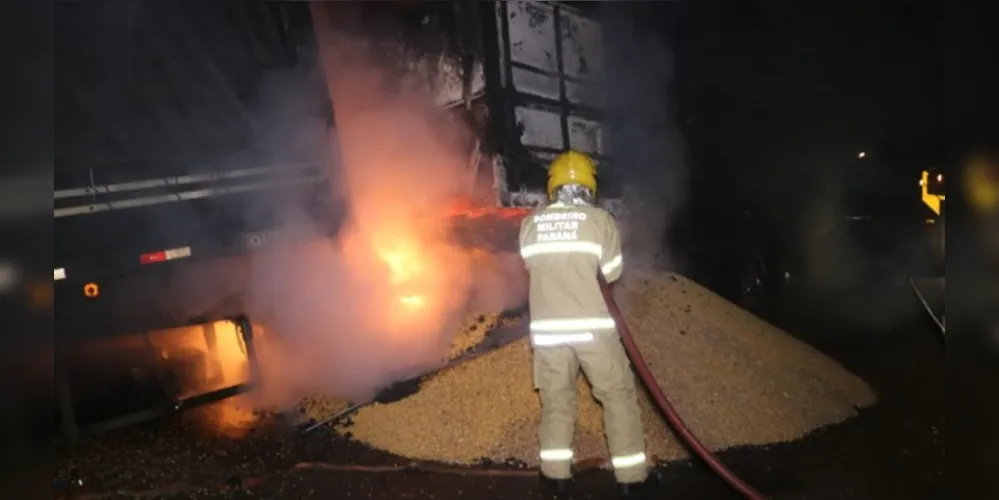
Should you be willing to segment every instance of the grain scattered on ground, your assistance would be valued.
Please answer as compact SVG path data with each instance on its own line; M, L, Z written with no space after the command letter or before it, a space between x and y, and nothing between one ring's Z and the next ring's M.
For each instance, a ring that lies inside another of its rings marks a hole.
M815 429L849 419L859 408L873 405L877 398L869 386L822 353L680 275L663 273L627 283L616 292L647 363L690 428L711 448L717 450L740 445L766 444L795 440ZM523 339L473 361L430 378L419 393L398 402L361 408L347 430L357 439L372 446L407 457L457 463L470 463L486 458L497 461L513 459L537 465L537 428L540 405L532 386L530 345ZM601 412L582 376L579 385L579 412L575 447L579 458L607 456ZM686 450L669 431L644 394L641 403L649 452L656 460L687 457Z
M469 313L464 320L462 329L456 333L446 357L449 360L458 357L483 341L490 330L502 326L516 318L501 318L500 314L494 313ZM321 394L312 394L302 399L299 403L297 409L303 423L314 421L322 421L340 412L350 406L351 402L345 398L339 398Z
M494 313L470 314L464 322L464 327L455 337L451 344L451 347L447 357L450 359L454 358L464 353L485 339L487 332L500 325L500 315Z

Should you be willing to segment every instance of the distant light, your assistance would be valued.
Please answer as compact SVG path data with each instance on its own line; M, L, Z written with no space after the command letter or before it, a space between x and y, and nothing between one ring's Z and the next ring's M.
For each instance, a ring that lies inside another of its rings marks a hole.
M865 157L866 156L866 152L862 152L864 151L858 153L857 157L861 159Z
M99 293L99 286L95 283L91 282L86 284L83 288L83 293L85 297L93 299L98 297Z
M936 179L938 183L939 183L943 182L943 174L939 172Z

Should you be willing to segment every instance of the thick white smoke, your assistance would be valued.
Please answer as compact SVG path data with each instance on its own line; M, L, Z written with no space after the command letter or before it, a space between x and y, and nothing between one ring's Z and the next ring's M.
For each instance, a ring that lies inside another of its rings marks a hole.
M309 391L361 399L394 381L430 368L440 362L466 312L497 310L520 303L522 264L516 256L484 257L446 243L442 215L449 196L463 191L474 140L466 125L433 106L434 90L426 87L427 76L384 61L383 44L360 37L328 32L322 23L317 23L317 38L322 47L321 65L333 104L336 125L326 138L328 173L332 188L345 204L347 217L335 240L321 237L320 227L309 243L280 246L254 255L247 287L252 297L247 312L277 342L263 354L265 399L270 403L289 403ZM296 124L309 130L301 135L285 130L274 136L276 147L311 150L316 144L315 124ZM275 96L293 100L295 95L277 90ZM288 207L286 220L295 220L294 207ZM283 106L286 119L297 115Z
M688 175L686 148L676 122L673 55L668 41L661 30L654 31L636 24L636 18L646 6L633 5L631 9L609 4L601 9L608 60L608 90L611 115L611 137L615 158L614 173L623 188L629 215L623 222L622 231L630 266L637 270L665 265L675 267L665 237L674 215L685 201Z

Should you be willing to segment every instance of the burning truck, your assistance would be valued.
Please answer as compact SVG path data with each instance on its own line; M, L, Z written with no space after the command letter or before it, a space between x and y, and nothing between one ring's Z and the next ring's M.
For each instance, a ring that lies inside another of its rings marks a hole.
M66 3L57 31L65 77L58 90L66 123L57 170L55 202L58 395L63 431L71 439L237 396L252 409L299 409L315 399L315 426L345 424L338 416L353 412L353 436L362 443L412 459L467 463L478 459L536 461L536 406L524 317L527 278L514 239L521 219L545 200L546 164L556 154L570 148L592 155L600 166L602 202L628 232L628 220L607 137L602 28L583 11L591 3L462 1L458 2L290 2L134 3L129 13L106 3ZM711 449L794 440L821 426L843 421L878 400L870 386L824 355L684 277L652 271L618 289L629 307L627 320L604 282L602 291L650 397L641 402L652 462L682 457L686 443L747 498L763 498L711 456ZM583 462L601 466L602 420L592 397L585 397L581 421ZM210 420L213 430L240 433L256 419L235 404L222 404ZM658 384L665 380L680 396L675 411ZM260 61L269 61L275 70L261 76ZM694 416L689 430L677 415ZM94 53L114 56L94 65Z
M545 164L568 147L589 153L601 164L603 204L615 214L624 214L602 117L605 106L600 24L580 9L557 2L374 2L365 4L233 2L197 6L211 16L183 4L136 3L129 13L109 5L66 4L59 22L58 119L75 127L60 130L55 191L55 282L59 420L67 437L109 430L260 388L257 392L292 393L328 383L341 392L367 391L435 365L452 339L440 332L456 325L477 301L489 308L515 310L523 305L521 268L513 246L520 219L545 198ZM225 29L209 30L196 19L228 19ZM261 60L278 76L259 75ZM256 107L245 105L243 95L255 95ZM358 352L382 354L355 359ZM82 57L89 49L98 62Z

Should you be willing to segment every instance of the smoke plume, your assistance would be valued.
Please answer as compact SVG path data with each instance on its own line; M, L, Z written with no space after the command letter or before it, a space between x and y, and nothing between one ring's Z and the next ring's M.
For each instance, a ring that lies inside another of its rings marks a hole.
M253 298L248 312L277 343L265 359L265 384L278 389L265 392L288 400L313 390L361 400L391 382L419 373L439 363L467 311L497 310L516 304L523 284L517 282L519 258L484 259L445 242L442 204L467 184L467 164L475 143L467 126L433 106L433 95L426 86L427 75L393 62L385 51L402 50L396 45L338 31L317 20L317 41L321 45L321 65L334 109L335 126L328 135L327 171L331 187L341 199L347 217L335 240L316 237L308 243L284 246L254 255L248 286ZM276 142L287 146L289 137Z
M631 267L639 269L665 265L672 267L676 265L665 241L665 235L675 213L685 201L687 176L686 150L676 122L676 108L673 90L674 73L673 56L669 43L661 29L654 30L636 23L636 19L647 6L636 5L629 8L608 4L600 10L605 28L609 105L611 113L611 137L614 159L613 178L622 187L629 214L621 224L626 253Z
M334 3L237 3L186 4L138 2L123 8L70 3L61 6L58 91L62 126L57 157L63 165L60 187L86 186L87 165L93 181L99 184L257 167L323 166L324 180L285 188L268 182L303 181L306 175L287 168L274 179L253 179L263 190L113 212L128 223L93 217L66 218L63 222L79 229L78 235L64 235L62 248L77 259L80 246L98 256L123 246L152 250L187 245L194 247L192 258L120 278L129 286L106 286L114 321L157 315L177 323L244 312L262 333L258 352L263 381L254 403L267 406L291 404L304 394L317 392L360 400L392 382L440 364L466 315L519 306L523 300L523 265L517 255L484 255L452 244L447 223L450 196L463 193L472 185L469 164L477 143L468 121L436 106L441 95L453 92L456 64L442 30L421 25L402 30L398 20L347 19L361 4L351 4L336 15L310 16L311 7L328 14ZM317 44L290 44L273 35L248 44L232 21L234 13L256 16L259 26L285 30L286 35L306 33L311 23ZM239 238L235 231L272 231L259 251L217 259L198 244ZM232 326L215 325L226 360L244 357ZM187 328L177 343L201 352L207 347L198 328Z

